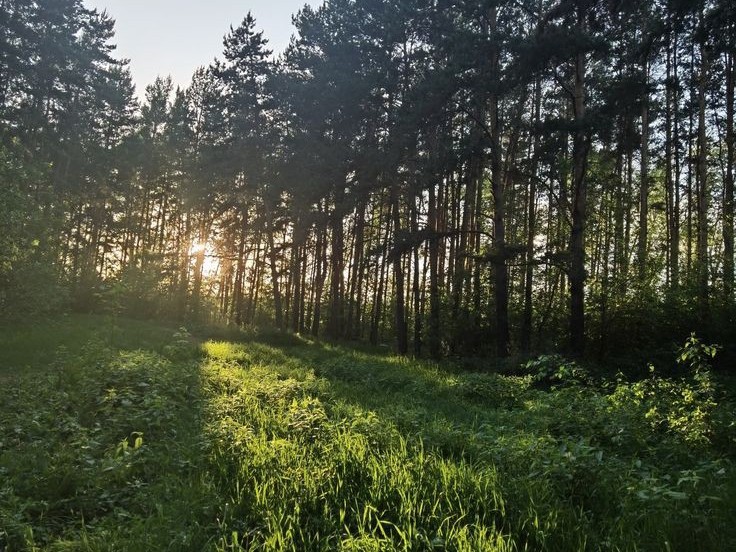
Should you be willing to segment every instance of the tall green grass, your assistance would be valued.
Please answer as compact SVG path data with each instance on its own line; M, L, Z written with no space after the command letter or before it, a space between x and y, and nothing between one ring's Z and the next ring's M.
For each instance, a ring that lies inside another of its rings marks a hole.
M92 320L77 319L65 336L51 339L43 354L54 358L29 370L13 367L13 383L0 404L0 550L384 551L659 550L729 550L736 544L736 532L730 520L735 504L733 402L694 380L673 381L654 377L634 383L536 385L533 377L448 371L442 366L290 338L267 344L256 337L244 342L210 341L198 347L188 335L166 328L146 328L125 321L116 327L113 341ZM0 354L23 356L6 350L9 344L33 343L37 354L45 347L31 331L0 346Z

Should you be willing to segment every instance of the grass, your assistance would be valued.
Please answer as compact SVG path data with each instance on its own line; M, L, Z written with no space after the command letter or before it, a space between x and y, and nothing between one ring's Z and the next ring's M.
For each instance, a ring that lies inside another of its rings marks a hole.
M75 317L36 328L5 331L0 339L0 376L12 380L0 404L0 550L102 551L187 550L235 551L326 550L364 551L403 550L503 551L522 550L727 550L735 547L736 482L732 462L736 448L733 401L708 380L670 380L653 377L643 381L581 384L573 378L548 385L532 377L459 372L443 366L291 338L241 341L208 341L197 347L185 333L121 319L112 334L99 318Z
M0 325L0 372L6 376L13 372L46 367L58 357L59 347L74 355L79 353L92 337L111 346L124 349L146 349L161 350L173 333L172 329L153 323L101 315L67 315L34 324L10 327Z

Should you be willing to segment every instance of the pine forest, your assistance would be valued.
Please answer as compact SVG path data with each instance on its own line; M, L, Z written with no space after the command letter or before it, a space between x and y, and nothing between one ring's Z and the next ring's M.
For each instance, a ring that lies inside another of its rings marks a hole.
M0 388L0 551L330 551L736 551L736 292L734 238L736 3L726 0L335 0L305 5L293 15L290 45L276 53L245 1L240 24L222 23L222 51L182 86L165 74L137 89L129 61L116 52L116 15L75 0L0 0Z

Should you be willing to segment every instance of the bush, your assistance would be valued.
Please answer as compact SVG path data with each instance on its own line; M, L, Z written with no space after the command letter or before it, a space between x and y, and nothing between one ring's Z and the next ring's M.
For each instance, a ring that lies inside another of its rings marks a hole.
M592 379L588 371L581 367L575 362L566 359L560 355L554 354L552 355L543 355L527 362L521 366L521 373L531 376L533 382L541 386L555 386L588 385L592 384Z
M8 275L4 286L0 287L0 317L6 320L14 321L30 317L45 316L63 311L69 305L69 297L68 288L59 281L57 270L54 265L40 259L20 262L15 264L12 272Z
M187 360L196 358L201 355L201 350L185 327L180 327L178 331L174 333L172 343L165 345L163 352L166 357L171 360Z

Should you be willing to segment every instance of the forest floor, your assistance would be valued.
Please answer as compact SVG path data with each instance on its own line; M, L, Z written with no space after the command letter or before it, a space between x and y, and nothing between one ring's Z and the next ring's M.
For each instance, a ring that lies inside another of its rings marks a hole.
M0 328L0 551L35 550L71 551L334 550L358 551L411 550L498 551L515 550L735 550L736 472L735 400L707 371L675 380L652 375L636 382L591 380L569 364L551 371L541 360L526 376L463 372L449 365L410 360L287 336L194 342L187 333L149 323L74 315L23 329Z

